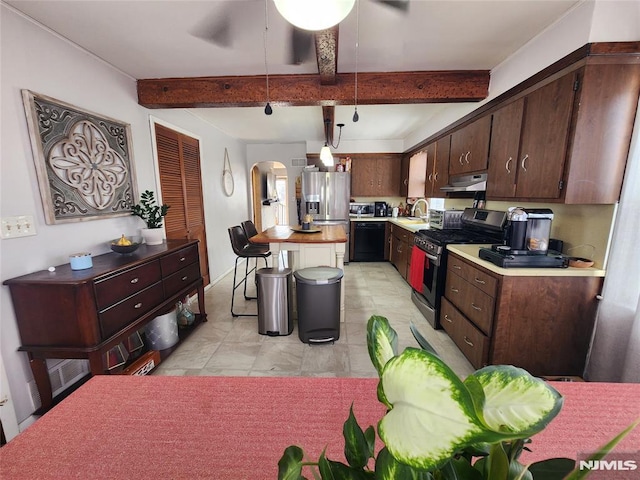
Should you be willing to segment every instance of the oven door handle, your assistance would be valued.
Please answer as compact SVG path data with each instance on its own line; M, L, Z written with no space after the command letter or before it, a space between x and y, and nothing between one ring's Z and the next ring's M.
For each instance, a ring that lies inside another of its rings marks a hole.
M430 261L434 262L434 263L437 267L439 263L438 258L438 257L425 253L426 259L427 257Z

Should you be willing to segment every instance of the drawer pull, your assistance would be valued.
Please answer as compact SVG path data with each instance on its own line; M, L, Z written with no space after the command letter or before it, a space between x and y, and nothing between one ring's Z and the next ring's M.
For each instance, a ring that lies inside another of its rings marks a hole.
M450 288L452 292L457 293L459 293L459 289L455 288L456 287L452 287Z
M180 260L180 262L182 262L186 260L186 257L181 257Z
M480 284L485 285L486 283L487 282L476 277L475 278L475 282Z
M453 263L452 268L457 270L461 270L461 266L456 264L454 264Z
M135 284L138 283L139 279L139 278L136 277L136 278L131 279L130 282L131 284Z
M483 308L479 307L473 303L471 303L471 307L476 310L479 311L483 310L481 309Z
M451 318L450 319L446 313L444 317L444 318L447 322L451 323L453 322Z
M469 340L467 336L464 336L464 342L468 345L472 347L474 347L474 344Z
M143 303L141 302L138 303L134 305L134 309L140 309L142 307Z
M188 278L188 276L184 276L180 279L183 281L186 281Z

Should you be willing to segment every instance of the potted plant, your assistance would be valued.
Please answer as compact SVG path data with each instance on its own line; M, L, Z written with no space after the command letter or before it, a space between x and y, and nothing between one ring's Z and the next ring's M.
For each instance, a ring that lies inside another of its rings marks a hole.
M588 470L577 470L573 459L565 458L548 459L525 466L517 460L534 434L541 431L561 410L563 398L550 384L517 367L506 365L492 365L476 371L463 381L433 352L426 349L408 348L398 355L397 334L383 316L371 316L367 326L367 340L369 355L380 377L377 392L378 398L388 409L376 428L385 447L375 453L376 431L371 425L365 431L357 424L352 407L343 429L347 464L328 459L323 452L317 462L309 461L299 446L288 446L278 464L280 480L299 480L304 478L302 469L311 469L315 479L426 480L519 480L580 479L588 474ZM640 422L639 419L601 448L589 460L600 459Z
M163 219L170 207L168 204L158 205L153 191L146 190L141 194L140 203L132 206L132 215L140 217L146 223L146 228L141 229L141 233L145 241L148 245L158 245L163 243L164 238Z

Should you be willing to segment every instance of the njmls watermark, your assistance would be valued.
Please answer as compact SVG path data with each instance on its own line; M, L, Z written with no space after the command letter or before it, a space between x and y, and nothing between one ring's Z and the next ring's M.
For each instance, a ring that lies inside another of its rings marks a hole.
M578 455L576 466L577 469L583 471L590 471L589 479L592 480L600 479L604 480L635 479L640 478L640 452L611 452L602 459L598 460L588 460L592 453L582 453Z

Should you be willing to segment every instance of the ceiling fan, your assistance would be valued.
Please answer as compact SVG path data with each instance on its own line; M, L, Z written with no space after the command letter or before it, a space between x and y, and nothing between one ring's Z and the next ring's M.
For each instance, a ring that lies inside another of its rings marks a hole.
M195 26L190 33L195 37L223 48L231 48L233 44L233 27L238 23L247 22L246 2L234 1L226 1L223 6L206 17ZM301 29L290 24L288 36L288 63L292 65L299 65L314 57L313 49L315 32ZM409 6L409 0L369 0L404 13L408 12ZM264 25L256 26L256 28L264 29Z

